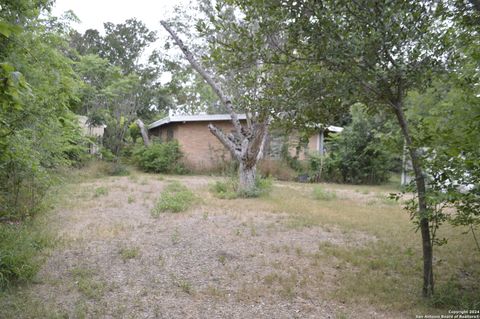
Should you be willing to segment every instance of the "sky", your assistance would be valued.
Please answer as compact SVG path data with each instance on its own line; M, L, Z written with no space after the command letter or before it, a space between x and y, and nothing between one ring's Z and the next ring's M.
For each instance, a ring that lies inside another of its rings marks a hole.
M82 33L88 29L96 29L103 32L103 22L121 23L130 18L134 17L144 22L150 31L158 31L159 40L147 48L143 55L145 61L154 48L158 48L164 38L168 36L165 30L161 26L159 21L173 15L175 5L187 6L192 0L90 0L56 0L52 12L53 16L61 16L65 11L72 10L82 23L72 25L76 30ZM171 74L167 72L161 75L160 82L165 83L171 80Z
M56 0L53 10L54 16L60 16L64 12L71 9L83 23L77 25L73 25L74 28L81 32L91 28L99 30L103 30L103 23L108 22L119 23L123 22L127 19L134 17L144 22L150 30L160 30L160 26L159 21L166 18L172 14L175 5L189 4L189 0L94 0Z

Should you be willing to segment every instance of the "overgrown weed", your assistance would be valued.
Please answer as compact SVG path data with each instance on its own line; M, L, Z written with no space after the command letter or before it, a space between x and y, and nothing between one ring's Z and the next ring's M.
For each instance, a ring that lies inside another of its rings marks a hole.
M167 185L161 194L151 212L153 217L158 217L158 215L165 212L176 213L185 211L191 207L198 199L196 195L190 190L187 187L176 181Z

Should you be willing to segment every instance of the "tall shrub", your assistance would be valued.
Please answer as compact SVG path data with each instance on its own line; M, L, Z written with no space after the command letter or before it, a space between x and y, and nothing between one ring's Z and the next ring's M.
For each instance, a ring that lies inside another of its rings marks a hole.
M383 141L383 137L382 128L386 119L375 116L371 116L366 113L361 104L356 104L351 107L352 122L344 129L342 133L332 137L328 144L328 154L323 165L322 179L336 182L356 184L377 184L385 182L389 179L391 169L395 163L395 157L389 150L387 146ZM311 159L312 166L318 167L318 161Z
M134 162L143 170L147 172L160 173L184 173L185 170L181 162L183 155L180 149L180 147L177 141L173 141L165 143L154 142L148 147L141 145L136 148L133 153Z

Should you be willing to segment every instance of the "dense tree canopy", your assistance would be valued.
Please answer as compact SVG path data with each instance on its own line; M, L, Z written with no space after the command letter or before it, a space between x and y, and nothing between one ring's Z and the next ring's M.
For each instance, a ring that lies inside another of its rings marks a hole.
M70 107L78 101L78 94L81 84L73 69L73 63L65 54L69 49L66 35L68 30L51 18L43 19L37 18L42 8L46 8L47 2L22 1L13 3L2 3L2 20L10 22L9 32L2 32L0 39L2 49L0 55L2 84L0 90L2 107L0 111L0 186L0 218L13 219L24 218L34 213L51 181L49 171L63 165L77 163L84 155L80 130L77 121Z
M476 15L475 6L461 2L415 1L237 1L218 1L209 23L200 23L199 27L215 34L210 41L212 49L212 61L221 60L220 65L225 65L222 70L243 70L232 75L233 79L240 79L251 88L255 88L258 79L266 85L262 90L262 101L269 101L265 108L270 110L285 102L298 123L308 122L301 118L312 118L320 113L323 119L328 119L329 109L339 110L342 103L362 102L370 112L386 113L396 118L407 146L414 173L416 199L409 209L421 231L424 263L424 281L423 292L426 297L433 293L433 246L436 242L434 236L441 214L435 208L425 174L428 165L420 150L435 145L427 142L418 132L421 126L407 114L410 107L406 103L407 93L416 90L422 93L432 85L432 80L446 74L450 76L473 61L473 74L478 73L478 64L473 53L469 59L465 59L466 52L477 52L478 45L468 45L473 42L478 42L478 35L472 22ZM244 71L246 62L253 64L260 61L261 70L248 83L249 73ZM476 161L476 155L464 156L465 151L456 150L461 160L472 157ZM448 117L448 127L455 129L454 118ZM460 17L459 13L468 13L470 18ZM462 135L467 134L471 141L476 140L462 129ZM462 117L462 111L450 110ZM478 201L478 196L470 193L474 201ZM445 164L450 155L441 160ZM435 103L436 112L441 112ZM466 93L474 100L474 95Z

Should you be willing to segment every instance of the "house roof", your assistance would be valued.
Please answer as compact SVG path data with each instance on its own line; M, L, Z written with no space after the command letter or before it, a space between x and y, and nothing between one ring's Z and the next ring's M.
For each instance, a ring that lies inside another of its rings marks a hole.
M147 127L150 129L162 126L170 123L187 122L195 122L199 121L208 122L223 121L227 121L231 120L231 116L228 114L202 114L198 115L179 115L169 116L157 121L152 123ZM343 127L333 126L327 126L326 130L337 133L343 131ZM238 120L246 120L246 114L238 114Z
M155 122L151 123L148 127L150 129L171 123L182 122L193 122L202 121L207 122L222 121L226 121L231 120L231 116L228 114L203 114L201 115L183 115L169 116ZM244 114L237 114L239 120L246 120L246 115Z

